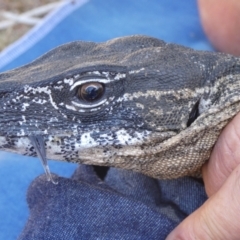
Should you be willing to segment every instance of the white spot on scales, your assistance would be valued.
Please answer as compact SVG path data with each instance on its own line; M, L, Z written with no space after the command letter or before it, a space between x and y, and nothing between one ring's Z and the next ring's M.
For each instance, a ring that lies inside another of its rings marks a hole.
M72 86L73 85L74 79L72 78L68 78L70 79L65 78L63 81L65 82L63 83L70 85L68 86Z
M21 111L26 111L26 109L31 105L28 103L23 103Z
M24 88L25 95L26 94L31 94L44 93L48 95L49 97L50 102L55 109L58 109L58 107L54 101L53 100L51 94L51 88L50 90L48 86L44 87L38 87L34 88L27 85ZM24 104L28 104L29 107L29 104L27 103ZM23 110L24 111L27 109Z

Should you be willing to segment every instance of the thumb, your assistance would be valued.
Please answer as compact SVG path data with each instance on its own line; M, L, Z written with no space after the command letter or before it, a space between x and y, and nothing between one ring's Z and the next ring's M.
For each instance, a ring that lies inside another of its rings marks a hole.
M210 159L204 166L202 172L206 191L209 197L210 196L220 189L220 188L231 173L240 163L240 150L239 146L240 136L240 112L232 119L224 129L217 141L212 152Z
M165 240L179 240L188 239L188 240L195 239L193 240L202 239L214 239L223 240L228 239L235 240L239 240L240 232L240 228L239 224L240 220L240 165L238 165L233 171L222 186L219 191L212 195L201 207L188 217L175 229L170 234Z

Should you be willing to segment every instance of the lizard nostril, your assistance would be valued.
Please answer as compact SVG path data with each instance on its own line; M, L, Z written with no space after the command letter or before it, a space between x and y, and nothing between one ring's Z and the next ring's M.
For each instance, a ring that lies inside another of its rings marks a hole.
M100 99L102 96L104 92L104 88L103 84L97 82L94 82L90 83L84 84L80 86L77 93L79 98L83 100L88 102L92 102Z
M198 100L194 105L189 115L189 117L187 123L187 127L188 127L196 120L199 115L199 106L200 100Z

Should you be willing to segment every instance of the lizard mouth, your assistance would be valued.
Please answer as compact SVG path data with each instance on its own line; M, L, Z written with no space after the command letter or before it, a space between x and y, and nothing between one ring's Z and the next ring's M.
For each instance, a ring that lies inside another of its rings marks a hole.
M46 174L47 180L55 184L57 184L51 175L49 167L47 162L47 158L59 160L65 160L74 162L78 162L81 157L81 152L87 149L92 149L97 148L106 149L110 146L113 146L118 149L126 145L135 145L147 141L148 136L150 135L150 131L138 131L121 129L114 132L101 132L103 133L97 131L85 132L80 135L81 136L67 133L58 134L54 135L40 135L36 134L29 136L24 135L24 136L0 137L0 148L7 151L14 152L26 155L33 156L37 155L40 160Z

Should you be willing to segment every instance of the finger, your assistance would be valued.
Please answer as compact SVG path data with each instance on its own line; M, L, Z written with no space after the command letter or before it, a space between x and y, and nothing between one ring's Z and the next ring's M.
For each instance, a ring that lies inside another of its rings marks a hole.
M199 11L203 27L208 37L212 43L218 50L238 56L240 55L240 47L239 43L240 39L240 33L239 29L240 19L240 0L198 0Z
M240 233L240 229L239 225L240 219L240 165L238 165L236 169L233 171L220 190L210 198L196 211L188 217L168 236L166 240L196 239L214 239L223 240L228 239L235 240L239 239Z
M209 161L203 168L202 172L206 190L209 197L216 192L220 188L231 173L240 162L240 112L234 118L226 127L221 134L217 141L212 153Z

